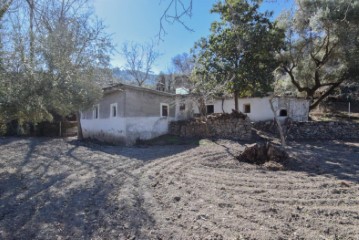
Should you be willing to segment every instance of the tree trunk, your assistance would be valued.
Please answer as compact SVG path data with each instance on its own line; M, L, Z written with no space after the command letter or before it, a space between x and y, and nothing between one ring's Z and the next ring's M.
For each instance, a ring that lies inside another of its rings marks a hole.
M239 106L237 105L239 105L238 101L239 91L237 90L234 91L234 95L235 109L237 111L239 111Z
M222 112L225 113L224 107L224 103L225 99L226 98L222 97Z
M81 115L79 111L76 112L77 128L77 136L78 140L83 140L83 136L81 122Z
M34 34L34 15L35 9L34 0L27 0L27 2L29 6L29 29L29 40L30 58L30 64L32 68L34 65L34 39L35 41Z
M329 96L332 91L338 87L339 87L339 85L343 82L345 78L342 78L342 79L334 84L328 89L316 100L310 105L309 110L310 111L316 108L320 103L321 102L328 96Z
M269 101L271 109L274 115L275 120L277 124L278 130L280 135L281 143L282 147L286 148L286 142L284 132L281 124L277 116L277 114L275 110L273 105L273 101L274 97L270 97Z
M205 116L207 113L207 111L204 98L202 97L198 100L199 104L199 111L201 115L201 116Z

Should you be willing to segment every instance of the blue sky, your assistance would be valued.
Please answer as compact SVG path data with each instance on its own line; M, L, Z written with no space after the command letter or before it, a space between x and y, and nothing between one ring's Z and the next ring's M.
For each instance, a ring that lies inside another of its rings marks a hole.
M131 42L144 43L153 40L157 42L156 36L159 30L159 24L160 18L169 0L94 0L94 4L96 13L104 22L108 28L108 32L112 34L113 41L119 51L123 43L127 41ZM165 26L167 33L164 37L164 41L158 42L157 49L161 54L153 68L154 73L158 73L161 71L166 72L171 66L171 60L175 55L187 52L193 47L195 41L210 34L209 30L211 22L218 19L218 15L210 14L210 10L212 6L217 0L193 0L193 14L192 18L184 19L185 23L195 31L193 32L186 30L182 25L178 24L171 25L167 24ZM262 9L273 11L277 15L281 10L290 8L293 4L293 0L265 0ZM112 63L113 67L124 67L125 62L120 53L115 53L112 57Z

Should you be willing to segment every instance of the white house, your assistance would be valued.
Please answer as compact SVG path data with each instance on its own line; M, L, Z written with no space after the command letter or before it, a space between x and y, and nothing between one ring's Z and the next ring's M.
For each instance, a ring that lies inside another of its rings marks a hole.
M111 87L103 88L104 96L93 108L81 112L81 122L84 138L92 138L107 142L122 143L132 144L138 139L144 140L153 138L168 133L169 122L175 120L175 94L167 93L140 87L132 86L123 84L119 84Z
M191 118L195 113L199 113L196 103L187 95L175 94L134 86L122 84L118 84L103 89L104 94L102 99L90 109L82 111L81 118L82 131L85 138L92 138L107 142L133 144L137 139L144 140L151 139L164 134L168 133L169 123L172 121L183 120ZM290 98L276 98L275 105L278 115L285 117L290 117L297 121L308 121L309 103L306 99ZM269 104L269 97L262 98L239 98L239 110L247 115L253 121L271 120L274 116ZM218 99L207 104L207 113L231 113L234 108L234 100L229 98L224 100Z
M310 102L304 98L286 97L276 97L273 102L274 108L277 112L277 116L284 117L289 117L296 121L308 121L309 110ZM270 97L250 97L246 98L239 98L238 101L239 111L246 114L250 119L250 120L255 122L260 121L272 120L274 117L273 111L271 109L269 99L270 101ZM206 104L207 114L214 113L231 113L235 106L233 98L226 98L224 99L217 99L210 101ZM194 107L194 113L199 113L199 109L196 104Z

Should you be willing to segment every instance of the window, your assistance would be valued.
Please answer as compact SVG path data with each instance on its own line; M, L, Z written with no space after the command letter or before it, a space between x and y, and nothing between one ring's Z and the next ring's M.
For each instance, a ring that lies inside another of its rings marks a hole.
M206 112L207 114L211 114L214 113L214 105L206 105Z
M279 113L279 117L280 116L282 117L287 116L287 110L285 109L281 109Z
M161 103L161 117L167 117L169 114L169 105L164 103Z
M117 117L117 113L118 115L117 110L117 103L114 103L110 105L110 116L111 118L116 117Z
M93 109L93 117L94 119L98 119L99 117L99 104L98 104L94 106Z
M243 107L244 113L250 113L251 112L251 108L250 104L244 104Z
M185 109L185 104L183 103L181 103L179 107L180 111L184 111Z

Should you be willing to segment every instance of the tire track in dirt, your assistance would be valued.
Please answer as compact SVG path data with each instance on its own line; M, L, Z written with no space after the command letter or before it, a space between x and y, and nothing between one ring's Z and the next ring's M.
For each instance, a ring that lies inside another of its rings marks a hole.
M308 207L328 209L340 216L344 214L353 217L359 212L355 208L359 203L353 196L357 190L347 190L334 197L328 189L337 187L337 183L325 176L314 177L308 178L307 174L290 172L274 173L255 167L245 167L241 164L234 163L235 168L229 168L207 165L219 161L235 161L232 156L223 149L216 147L211 149L189 151L176 156L162 159L160 163L149 164L143 169L144 175L143 183L146 187L152 189L145 177L151 176L150 182L156 185L146 199L151 203L151 207L155 208L158 216L163 216L161 224L167 227L176 226L188 237L194 237L215 234L217 230L222 233L223 237L233 237L233 231L241 232L242 236L265 239L269 232L285 238L292 237L303 231L309 236L318 236L318 234L330 235L336 232L336 227L339 218L328 219L328 214L323 211L318 215ZM214 209L214 214L210 215L202 212L203 205ZM338 207L337 203L344 198L349 199L346 203L347 208ZM194 222L194 228L186 229L186 222ZM351 233L355 232L355 222L347 226L354 229ZM173 198L177 196L181 197L177 204ZM208 223L198 225L197 222L204 220ZM308 223L316 219L312 228ZM163 233L163 228L156 231ZM181 217L176 219L177 212ZM287 212L281 212L282 207ZM229 232L223 229L232 229ZM255 228L257 233L252 234ZM237 227L239 222L242 227ZM155 172L159 174L150 175ZM231 203L226 203L223 199ZM221 222L221 218L226 220ZM231 194L221 193L226 192Z
M287 171L270 171L262 167L238 162L234 157L239 150L243 149L243 145L229 141L198 146L193 148L180 146L158 146L146 148L119 148L95 145L91 147L78 145L61 140L41 141L36 139L35 144L28 140L13 141L0 148L3 153L12 155L6 159L0 156L1 164L7 167L0 175L0 179L9 185L4 188L5 194L0 195L0 201L19 204L19 208L13 208L6 212L0 210L0 238L9 239L11 235L1 235L5 232L19 238L29 236L35 239L49 239L48 235L63 239L69 238L120 239L270 239L359 239L359 204L358 165L352 164L349 170L350 154L342 154L336 162L327 156L325 160L318 159L323 148L317 143L316 147L304 146L292 154L300 164L300 168L294 168ZM321 171L312 170L313 166L327 163ZM330 154L338 153L342 148L337 147ZM19 224L20 230L13 228L12 223ZM16 187L13 191L11 185Z

